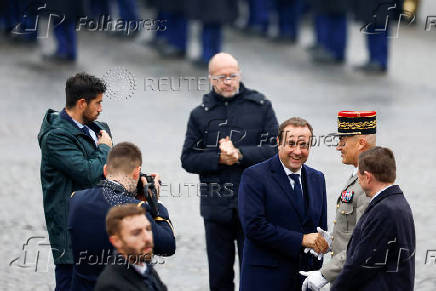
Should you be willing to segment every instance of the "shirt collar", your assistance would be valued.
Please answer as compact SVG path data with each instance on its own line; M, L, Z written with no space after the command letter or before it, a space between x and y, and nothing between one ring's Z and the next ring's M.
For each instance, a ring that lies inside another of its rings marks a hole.
M144 263L141 265L134 264L133 266L138 273L142 276L145 276L147 269L147 265L148 264Z
M387 186L376 193L370 200L371 203L379 194L387 189L392 186L394 185L389 185Z
M296 174L300 175L301 178L301 168L296 172L292 172L289 168L285 167L285 166L279 158L281 165L282 165L285 172L288 177L291 174Z

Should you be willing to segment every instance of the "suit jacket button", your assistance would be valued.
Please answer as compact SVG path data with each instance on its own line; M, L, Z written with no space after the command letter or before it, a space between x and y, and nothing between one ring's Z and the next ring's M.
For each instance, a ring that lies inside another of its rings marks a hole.
M331 253L332 257L334 254L333 250Z
M342 211L341 214L345 214L345 211Z
M341 205L337 204L337 208L339 208L339 206Z
M336 220L334 220L333 223L336 224Z

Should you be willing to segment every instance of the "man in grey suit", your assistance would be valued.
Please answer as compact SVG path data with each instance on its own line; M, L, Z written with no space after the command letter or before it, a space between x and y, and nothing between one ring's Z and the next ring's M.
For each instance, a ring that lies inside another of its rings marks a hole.
M369 204L369 199L359 184L357 173L358 160L359 154L372 148L376 145L376 111L340 111L338 114L338 128L339 142L336 149L341 152L342 163L354 166L352 174L348 179L345 186L341 191L336 204L336 217L334 221L333 233L331 234L321 229L318 230L328 240L331 253L331 260L324 263L321 269L317 271L299 272L306 277L301 290L305 291L309 288L313 291L318 291L328 283L333 283L341 271L346 260L346 251L348 242L355 226ZM317 255L313 250L310 253Z

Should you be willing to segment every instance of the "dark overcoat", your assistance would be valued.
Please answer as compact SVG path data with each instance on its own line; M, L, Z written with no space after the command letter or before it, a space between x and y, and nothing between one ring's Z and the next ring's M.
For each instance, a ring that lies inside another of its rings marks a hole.
M380 291L387 290L410 291L414 289L415 266L415 249L416 245L414 221L411 209L403 194L402 190L396 185L392 185L372 200L357 224L347 247L347 259L342 271L330 290L335 291L369 291L376 290Z
M275 143L278 129L278 123L270 101L262 94L254 90L247 89L241 82L240 91L230 102L213 91L203 96L203 103L192 111L189 118L181 159L182 167L188 172L200 175L200 211L203 218L221 222L230 222L232 218L232 211L237 208L237 201L240 178L243 170L252 165L265 160L277 153L277 147ZM218 141L226 136L230 137L235 147L239 149L243 156L239 163L229 166L218 163L220 153Z

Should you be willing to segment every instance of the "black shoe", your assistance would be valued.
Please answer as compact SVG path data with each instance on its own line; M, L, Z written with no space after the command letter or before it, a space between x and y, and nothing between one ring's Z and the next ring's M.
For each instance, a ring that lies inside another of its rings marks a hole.
M374 62L368 62L368 63L358 66L355 67L355 70L358 71L368 74L386 74L387 72L387 68L378 63Z
M197 68L199 69L206 70L208 69L208 64L209 66L208 62L204 61L205 60L198 58L200 59L196 59L192 61L192 65Z
M71 56L63 55L55 53L51 54L44 54L42 57L43 60L48 62L60 64L71 64L75 63L76 60L77 59Z
M158 50L158 51L161 56L162 57L168 59L184 59L186 56L186 51L184 51L173 46L168 44L164 45Z
M325 49L321 47L312 52L312 58L313 62L320 64L331 65L340 65L344 63L344 59L339 59L337 58L331 53Z

